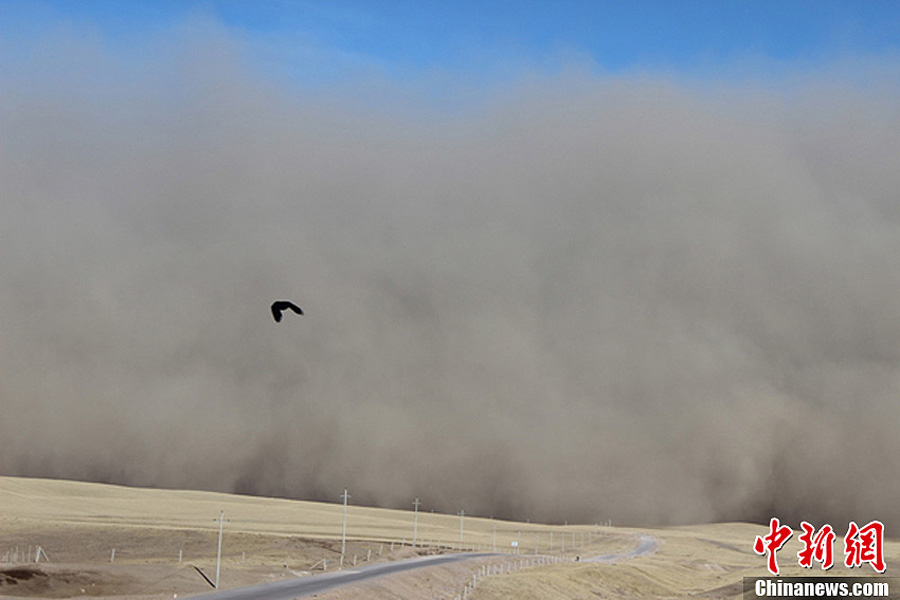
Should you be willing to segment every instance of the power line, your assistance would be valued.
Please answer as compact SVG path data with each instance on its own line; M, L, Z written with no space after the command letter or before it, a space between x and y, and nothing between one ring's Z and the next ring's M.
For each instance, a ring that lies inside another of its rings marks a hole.
M416 546L417 538L417 521L418 509L421 503L417 496L412 504L414 505L414 523L413 548L417 547Z
M348 493L347 487L345 488L341 496L343 499L343 508L342 531L342 539L341 552L340 567L343 567L344 558L345 554L346 536L346 528L347 506L347 500L351 497Z
M221 560L222 538L223 533L224 515L224 511L220 511L220 514L218 519L219 523L218 545L216 565L215 589L218 589L219 585L220 564Z

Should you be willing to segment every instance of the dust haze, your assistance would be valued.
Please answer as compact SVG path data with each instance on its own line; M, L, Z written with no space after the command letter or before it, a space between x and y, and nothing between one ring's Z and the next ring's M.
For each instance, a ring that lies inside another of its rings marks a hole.
M256 72L237 35L180 30L130 56L115 56L96 39L68 31L28 60L1 59L0 118L0 474L195 488L335 501L347 486L355 503L408 508L417 496L425 509L521 519L655 525L734 520L831 523L836 529L875 519L900 527L900 402L900 99L897 62L851 59L771 83L682 81L663 74L613 75L578 64L529 71L493 86L438 76L396 82L373 66L330 86L288 82ZM268 304L282 298L295 300L307 314L273 322Z

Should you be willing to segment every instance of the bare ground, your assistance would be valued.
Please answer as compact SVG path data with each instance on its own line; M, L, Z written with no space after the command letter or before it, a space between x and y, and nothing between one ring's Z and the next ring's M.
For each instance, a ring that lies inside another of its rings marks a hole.
M0 598L77 598L146 600L190 596L212 591L200 572L214 580L218 527L214 517L225 510L220 587L224 589L293 577L308 577L338 567L341 554L341 506L200 492L140 489L61 481L0 477ZM465 589L467 600L615 598L739 598L742 576L767 576L764 559L751 551L754 536L766 533L765 527L739 523L650 530L514 523L466 517L464 543L480 550L499 550L501 556L410 571L318 595L319 600L394 599L456 599ZM458 549L459 517L420 513L419 542L427 546L411 548L411 512L349 507L345 568L370 561L387 561ZM875 575L868 566L851 570L839 565L830 571L801 569L796 563L797 535L778 553L784 576L847 575ZM638 534L652 535L661 542L651 555L602 563L576 562L576 558L629 553ZM900 563L900 542L890 540L884 547L890 573ZM38 563L33 562L39 546L42 550Z

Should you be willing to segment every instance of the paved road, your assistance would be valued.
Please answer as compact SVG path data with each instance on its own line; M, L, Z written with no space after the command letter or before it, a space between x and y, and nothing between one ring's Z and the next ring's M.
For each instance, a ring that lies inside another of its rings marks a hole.
M463 553L460 554L439 555L386 563L382 563L325 574L209 593L193 596L198 600L291 600L297 598L304 598L350 584L405 571L477 558L499 556L491 553ZM654 553L660 541L651 535L640 534L635 536L636 547L626 553L599 556L581 559L584 562L592 562L609 564Z
M583 562L593 562L611 564L624 560L653 554L659 546L659 540L653 536L644 534L635 534L636 544L635 548L628 552L620 554L605 555L582 559Z
M307 597L353 583L410 570L478 558L497 556L490 553L466 553L460 554L439 555L387 563L382 563L325 574L215 592L194 596L198 600L288 600Z

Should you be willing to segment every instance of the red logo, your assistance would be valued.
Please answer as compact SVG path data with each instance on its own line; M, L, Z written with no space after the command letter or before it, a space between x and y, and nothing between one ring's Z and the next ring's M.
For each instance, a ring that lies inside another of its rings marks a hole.
M879 521L873 521L861 527L851 520L847 533L843 538L845 559L844 563L847 568L859 567L864 563L869 563L876 572L884 573L886 569L883 550L884 538L884 524ZM800 523L803 533L798 537L803 547L797 554L799 566L811 569L813 561L821 563L823 570L829 570L834 564L834 544L836 535L832 526L827 524L817 531L810 523L804 521ZM785 525L781 525L778 518L772 518L770 522L770 531L768 535L756 537L753 548L758 555L767 555L767 569L774 575L779 575L776 554L793 535L792 529Z
M860 529L855 522L851 521L847 533L844 538L845 556L845 566L850 567L858 567L867 562L879 573L883 573L886 569L883 551L884 525L879 521L872 521Z
M779 518L772 518L770 522L770 533L763 537L757 536L754 545L754 551L760 555L768 555L767 567L770 572L775 575L779 574L776 556L776 552L789 540L793 533L790 527L780 525Z
M813 560L822 563L823 570L829 570L834 564L833 542L836 536L833 529L830 525L823 526L816 535L814 526L803 520L801 527L805 532L798 537L805 547L798 554L799 565L811 569Z

